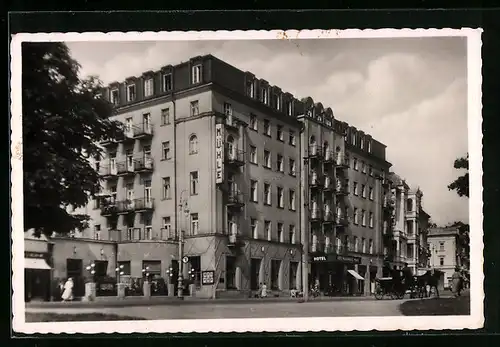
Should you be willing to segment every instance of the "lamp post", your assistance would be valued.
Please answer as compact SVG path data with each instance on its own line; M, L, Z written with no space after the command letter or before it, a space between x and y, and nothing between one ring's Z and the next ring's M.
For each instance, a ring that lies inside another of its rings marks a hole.
M179 299L183 299L183 260L182 262L184 256L183 252L184 234L183 228L181 226L179 234L178 249L178 254L179 258L178 263L179 268L178 275L178 291L177 295ZM184 213L186 220L186 228L187 226L187 220L189 213L188 203L187 198L184 198L184 194L189 192L186 190L182 190L180 194L179 211Z
M124 270L123 272L124 267L123 263L122 265L119 265L115 270L116 273L117 285L120 281L120 276L123 275L124 275Z

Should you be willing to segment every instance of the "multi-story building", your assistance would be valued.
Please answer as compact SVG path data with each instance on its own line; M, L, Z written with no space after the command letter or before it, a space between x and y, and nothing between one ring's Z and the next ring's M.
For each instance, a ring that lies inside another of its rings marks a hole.
M384 204L389 217L384 223L384 236L386 240L384 250L386 264L386 268L402 268L406 262L415 274L419 273L419 269L428 269L428 261L427 234L430 216L423 210L422 205L423 192L419 189L411 189L406 182L398 175L392 172L388 177L386 196L385 195Z
M430 266L444 272L444 284L445 288L450 286L452 276L457 266L461 268L467 264L463 264L460 255L462 250L461 244L459 241L459 232L458 228L450 227L445 227L441 228L430 228L428 235L428 247L430 251Z
M210 55L206 55L175 66L169 66L110 84L103 93L115 107L114 119L124 123L125 134L122 138L102 142L103 156L92 160L102 179L102 192L82 212L91 216L91 226L76 236L116 244L116 264L124 276L141 277L146 273L165 278L175 285L180 256L188 257L182 275L194 277L197 296L210 297L232 293L247 294L264 282L273 291L301 290L315 280L325 287L332 284L344 293L369 292L371 283L382 272L383 258L382 228L383 222L382 180L391 165L385 160L385 146L357 129L335 119L331 110L313 102L311 98L300 100L248 72L244 72ZM64 264L57 265L63 273Z

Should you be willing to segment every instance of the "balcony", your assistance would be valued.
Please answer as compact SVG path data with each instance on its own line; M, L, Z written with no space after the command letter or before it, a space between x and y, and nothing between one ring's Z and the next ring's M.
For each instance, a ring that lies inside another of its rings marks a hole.
M339 196L343 196L348 195L348 191L346 186L341 184L342 183L337 182L335 188L335 195Z
M142 158L135 159L134 162L133 168L135 172L144 173L149 173L153 171L153 159L150 157L140 157Z
M336 156L335 164L336 168L341 169L345 169L349 168L349 156L341 153L337 153Z
M171 228L161 228L158 236L160 241L161 240L173 241L177 241L179 240L179 236L177 232Z
M112 216L118 213L118 207L115 201L113 200L103 199L102 203L101 204L101 216L107 217Z
M123 200L125 201L120 201L116 202L117 212L119 214L123 214L132 213L135 209L135 200Z
M324 179L323 190L327 191L331 191L334 190L334 183L333 179L329 176L325 176Z
M336 214L335 217L335 226L338 227L346 227L348 224L348 218L343 214Z
M233 146L226 144L225 149L225 161L226 165L234 167L240 167L244 165L245 163L245 152L236 148Z
M240 209L245 205L244 201L244 197L242 193L236 190L230 190L227 195L227 202L226 204L228 208L236 209Z
M310 176L309 177L309 184L311 188L318 188L322 186L323 184L323 177L319 174L315 172L311 172Z
M123 134L122 134L117 137L117 141L120 142L130 142L134 141L134 137L133 128L131 125L124 125L123 128Z
M122 177L127 176L134 175L134 165L133 161L127 161L123 162L117 163L117 175Z
M307 157L310 159L322 159L322 148L319 146L315 145L311 145L310 147L309 145L309 149Z
M103 139L100 143L100 145L106 148L108 147L117 146L118 142L118 137L117 139L107 138L105 139Z
M152 211L154 208L154 199L148 198L143 198L139 199L135 199L133 202L133 209L137 212L141 212Z
M153 135L153 129L154 129L152 125L147 123L142 123L135 125L133 128L133 138L138 139L147 139L152 137Z
M241 235L237 232L231 232L228 236L228 241L227 246L230 247L235 247L244 245L243 239L242 239Z
M329 209L325 209L323 216L323 222L326 224L334 223L335 219L335 214Z
M324 150L324 162L327 163L334 163L336 161L335 158L335 152L334 152L330 150Z
M104 179L116 179L118 173L116 165L114 165L108 164L110 165L105 165L100 167L98 171L99 176Z
M322 211L321 209L317 207L312 207L310 211L310 220L314 222L321 221L322 215Z

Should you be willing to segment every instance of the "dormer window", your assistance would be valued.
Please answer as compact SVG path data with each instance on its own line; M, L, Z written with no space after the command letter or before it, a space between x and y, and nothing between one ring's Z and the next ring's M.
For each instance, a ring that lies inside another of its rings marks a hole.
M172 74L171 73L167 73L162 76L163 78L163 91L166 92L171 91L173 88Z
M261 102L267 105L268 103L268 91L267 87L262 87L261 90Z
M197 64L199 65L195 65L192 67L191 80L192 84L197 84L201 82L201 78L202 68L201 64Z
M288 116L292 116L293 112L293 105L292 101L287 101L287 112Z
M255 85L253 80L249 80L246 82L246 86L247 96L248 96L252 98L255 98Z
M370 154L372 151L372 145L371 141L368 141L367 146L367 150Z
M153 79L151 78L147 78L144 82L144 95L145 97L149 97L153 95Z
M127 85L127 101L130 102L134 101L136 98L136 88L135 84L129 84L131 85Z
M114 105L118 105L119 103L119 93L118 89L112 89L110 92L110 102Z
M275 97L275 106L276 110L280 111L281 109L281 94L276 94Z
M356 146L356 134L354 131L352 134L352 145L355 146Z
M360 141L360 146L362 150L364 147L364 138L361 138Z

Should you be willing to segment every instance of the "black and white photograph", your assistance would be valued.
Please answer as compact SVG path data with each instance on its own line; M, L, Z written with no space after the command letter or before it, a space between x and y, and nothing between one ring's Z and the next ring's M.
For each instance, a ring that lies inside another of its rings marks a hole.
M483 327L482 159L481 106L481 29L376 30L224 32L20 34L12 37L11 88L13 330L27 333L321 331L455 329Z

